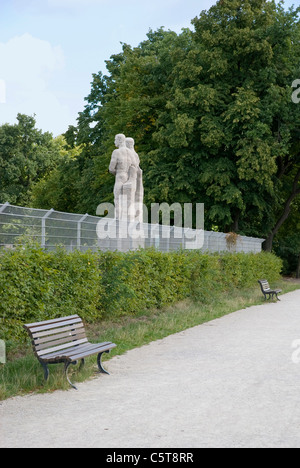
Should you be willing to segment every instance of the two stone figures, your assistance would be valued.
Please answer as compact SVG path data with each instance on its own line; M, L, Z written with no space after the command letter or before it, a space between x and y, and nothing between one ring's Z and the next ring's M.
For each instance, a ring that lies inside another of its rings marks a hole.
M127 138L122 133L115 136L115 146L118 148L113 151L109 168L109 172L115 176L114 196L115 212L115 219L123 221L143 223L143 202L144 194L142 172L140 165L140 159L134 148L134 142L133 138Z

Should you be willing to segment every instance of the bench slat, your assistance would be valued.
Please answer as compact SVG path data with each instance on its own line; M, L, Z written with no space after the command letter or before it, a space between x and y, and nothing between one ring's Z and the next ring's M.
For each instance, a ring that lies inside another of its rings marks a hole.
M36 332L32 333L32 337L34 340L38 340L41 338L53 335L77 330L81 329L85 329L83 324L82 322L80 323L60 328L55 328L53 329L40 332Z
M86 349L86 348L89 344L88 340L87 342L83 343L84 344L75 345L75 346L54 352L49 353L42 356L42 359L45 360L52 359L50 360L59 359L63 359L68 353L72 354L72 352L77 352L80 350Z
M51 337L51 340L47 340L47 341L42 343L42 342L35 343L36 350L39 351L44 349L48 349L58 345L70 342L76 342L81 339L86 338L86 335L84 331L81 333L77 333L76 335L72 335L71 333L66 334L66 336L59 335L54 337Z
M66 337L66 338L72 336L76 339L76 337L82 334L85 334L85 330L82 326L80 329L74 330L71 329L57 334L48 335L43 337L34 338L34 342L35 346L38 346L44 343L50 342L53 341Z
M90 351L85 351L87 352L83 352L76 355L73 355L71 356L72 360L73 361L81 359L90 355ZM112 344L110 344L96 351L97 352L104 352L112 349L116 347L116 345Z
M70 316L62 317L45 321L27 324L23 326L30 329L31 328L38 327L49 324L49 325L51 324L67 321L71 321L77 318L81 318L77 315L74 315Z
M70 348L60 352L54 352L49 354L43 355L43 360L54 359L69 359L73 360L73 356L77 356L84 352L88 352L90 354L96 353L99 348L100 353L102 348L111 345L117 346L112 343L109 342L94 344L87 342L86 343L76 346Z
M50 348L40 351L36 351L38 356L41 357L46 354L57 352L60 350L68 348L73 344L74 346L74 342L73 342L58 346L51 348ZM85 339L77 340L76 343L79 344L87 342L88 342L87 338L83 338Z
M89 352L93 351L97 352L98 348L100 353L103 348L109 347L109 346L113 344L109 342L94 344L88 342L84 345L76 348L76 347L69 351L69 350L63 355L72 358L79 355L83 352Z
M59 327L58 326L58 325L61 326L73 324L80 323L82 323L82 321L79 317L79 319L75 319L72 321L65 321L58 324L57 323L47 324L49 325L44 325L40 327L36 327L33 329L29 328L29 330L31 333L35 333L40 331L51 330ZM26 325L25 327L27 327Z

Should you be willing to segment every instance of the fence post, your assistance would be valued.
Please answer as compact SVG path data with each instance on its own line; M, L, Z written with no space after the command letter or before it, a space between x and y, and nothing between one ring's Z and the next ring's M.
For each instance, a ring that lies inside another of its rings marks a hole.
M42 219L42 229L41 244L42 248L45 248L46 244L46 220L54 210L53 208L46 213Z
M7 202L5 204L4 203L0 209L0 213L3 213L8 206L10 206L10 204L11 203Z
M78 221L77 228L77 248L80 249L81 245L81 225L84 220L90 215L86 214Z

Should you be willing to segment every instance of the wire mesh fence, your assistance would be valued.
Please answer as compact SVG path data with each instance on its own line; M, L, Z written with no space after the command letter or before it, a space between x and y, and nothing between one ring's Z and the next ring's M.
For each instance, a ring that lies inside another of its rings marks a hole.
M263 239L242 236L238 236L233 243L228 241L228 237L225 233L187 229L179 227L142 223L133 226L114 219L106 219L95 216L60 212L53 210L44 210L14 206L7 203L0 205L0 248L13 248L24 245L30 240L38 243L47 250L55 250L59 245L71 252L77 249L82 251L115 250L126 251L141 248L153 247L164 252L181 249L199 249L203 251L216 252L228 251L257 253L261 251Z

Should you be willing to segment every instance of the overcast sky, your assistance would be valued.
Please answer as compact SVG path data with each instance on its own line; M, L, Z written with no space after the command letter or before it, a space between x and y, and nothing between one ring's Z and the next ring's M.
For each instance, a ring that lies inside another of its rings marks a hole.
M37 127L56 136L66 131L69 125L76 125L76 118L84 106L84 99L89 93L91 88L92 74L101 71L105 73L105 61L112 55L121 51L121 42L136 46L145 39L150 28L154 30L162 26L178 33L185 27L191 27L191 20L200 14L202 10L208 9L217 1L213 0L24 0L0 0L0 125L4 123L15 123L17 113L36 114ZM285 5L299 4L299 0L286 0Z

